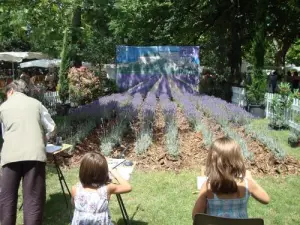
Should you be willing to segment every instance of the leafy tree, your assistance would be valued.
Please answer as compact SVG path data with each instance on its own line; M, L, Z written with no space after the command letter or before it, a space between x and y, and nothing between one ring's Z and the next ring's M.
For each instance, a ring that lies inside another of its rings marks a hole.
M296 64L294 65L300 66L300 39L299 37L297 41L296 41L294 45L292 45L292 46L287 53L287 62L291 64Z
M68 73L71 66L72 37L71 36L70 30L66 27L64 34L63 46L61 56L61 63L59 73L59 79L58 90L61 101L64 103L68 100L69 96L69 88Z
M286 55L289 49L299 36L300 32L300 16L299 18L300 11L300 7L299 9L300 4L299 0L289 0L285 1L275 0L271 0L268 7L267 24L268 24L267 28L268 36L274 43L276 47L275 62L276 67L283 67L285 64Z

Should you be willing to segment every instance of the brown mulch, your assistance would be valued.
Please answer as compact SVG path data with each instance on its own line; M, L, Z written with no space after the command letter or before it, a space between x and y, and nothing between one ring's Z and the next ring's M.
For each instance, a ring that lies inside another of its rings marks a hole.
M122 151L127 159L132 160L136 162L136 167L141 170L147 171L156 170L164 170L179 171L187 169L195 169L200 171L201 166L205 165L206 156L208 151L204 145L202 139L202 134L194 131L189 125L180 108L178 106L176 119L179 131L178 135L180 154L179 158L175 159L168 155L165 145L165 124L161 109L157 107L153 131L153 143L144 155L137 155L134 151L134 146L140 125L137 120L133 123L129 132L124 137L121 145L116 147L113 153L112 157L118 157ZM246 141L248 149L254 156L252 161L246 161L247 169L251 170L253 174L258 175L300 174L300 161L288 156L283 160L276 159L271 151L264 145L258 141L247 135L242 127L232 127ZM110 121L109 123L97 127L88 137L84 139L82 143L76 146L71 154L64 154L59 157L60 163L65 166L70 167L78 166L81 158L85 153L95 151L100 151L100 138L104 136L104 133L111 129L111 127L115 125L116 121ZM216 121L211 118L205 117L202 122L214 133L214 139L224 135L222 128Z

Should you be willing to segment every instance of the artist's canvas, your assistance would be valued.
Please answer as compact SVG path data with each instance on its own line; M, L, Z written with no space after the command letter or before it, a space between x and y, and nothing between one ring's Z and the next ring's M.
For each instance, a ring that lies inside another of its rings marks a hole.
M199 51L199 46L117 46L116 53L117 73L116 80L121 91L125 91L144 81L148 80L154 77L158 78L162 76L174 76L196 89L199 81L200 68Z

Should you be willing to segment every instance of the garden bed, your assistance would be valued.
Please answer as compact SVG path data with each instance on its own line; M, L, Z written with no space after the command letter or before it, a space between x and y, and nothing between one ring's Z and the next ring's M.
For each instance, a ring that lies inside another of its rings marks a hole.
M134 123L122 139L122 143L114 148L113 157L118 157L123 150L126 149L125 154L126 158L135 161L137 168L144 171L155 170L167 170L178 171L192 169L200 170L201 166L205 164L207 153L207 149L204 144L201 132L195 132L190 126L187 120L178 106L176 117L178 127L178 134L180 154L179 158L175 159L167 154L165 146L165 124L161 109L157 107L153 131L153 143L147 151L147 152L141 155L137 155L134 150L137 130L139 126L138 122ZM245 140L249 152L253 153L253 160L247 160L247 168L257 175L300 174L300 161L299 161L287 155L282 161L275 158L273 153L266 148L265 145L254 139L246 133L244 127L232 126L230 127ZM115 124L115 120L98 127L86 138L79 144L75 148L71 155L62 155L60 158L61 163L69 167L78 166L81 158L85 153L93 151L100 151L100 137ZM213 133L214 139L224 135L222 128L214 119L204 116L202 121L209 129Z

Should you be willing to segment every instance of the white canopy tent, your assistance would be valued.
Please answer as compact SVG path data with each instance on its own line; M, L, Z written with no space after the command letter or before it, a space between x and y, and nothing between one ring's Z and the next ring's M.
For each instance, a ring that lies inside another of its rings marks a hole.
M290 69L300 71L300 66L297 66L293 64L290 64L285 66L286 69Z
M47 68L54 67L59 67L61 63L61 60L59 59L47 60L49 59L41 59L39 60L35 60L22 63L20 63L20 67L22 68L35 67ZM91 64L89 63L83 62L82 65L89 68L91 67Z
M17 62L21 62L25 59L43 59L48 58L48 56L42 53L38 52L1 52L0 55L0 61Z
M0 55L0 61L12 62L12 67L13 77L15 74L14 67L14 63L19 63L23 61L25 59L43 59L48 58L48 56L42 53L38 52L1 52Z

